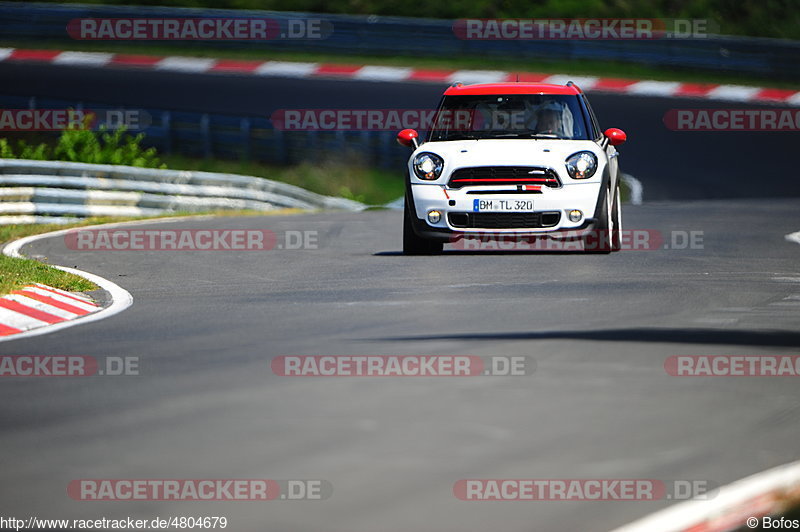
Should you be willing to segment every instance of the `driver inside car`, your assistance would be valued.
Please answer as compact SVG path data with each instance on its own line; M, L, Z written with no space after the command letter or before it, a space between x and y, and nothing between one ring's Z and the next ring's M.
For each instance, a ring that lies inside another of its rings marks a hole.
M561 113L553 109L546 109L540 109L537 115L536 134L562 136L561 117Z

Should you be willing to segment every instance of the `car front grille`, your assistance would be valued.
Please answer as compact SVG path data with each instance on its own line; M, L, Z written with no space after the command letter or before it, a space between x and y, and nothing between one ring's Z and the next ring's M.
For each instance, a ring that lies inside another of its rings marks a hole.
M552 188L559 188L561 184L555 171L549 168L532 166L485 166L483 167L468 167L455 170L451 175L448 186L455 189L467 186L502 185L540 185Z
M553 227L559 223L561 216L560 212L531 212L520 213L516 212L504 213L478 213L470 212L460 213L448 213L448 220L451 226L458 228L473 229L523 229Z

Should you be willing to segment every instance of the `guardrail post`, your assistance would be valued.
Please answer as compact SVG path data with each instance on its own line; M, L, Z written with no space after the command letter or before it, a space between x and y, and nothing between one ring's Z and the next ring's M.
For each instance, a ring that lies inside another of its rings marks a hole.
M161 124L164 131L164 144L163 146L165 154L170 155L172 152L172 129L171 114L169 111L161 112Z
M344 157L347 149L347 144L344 130L336 130L335 135L335 143L334 148L337 153L338 157Z
M311 159L314 164L318 163L320 158L320 143L319 132L315 130L308 131L308 138L309 140L308 145L310 149L311 153Z
M379 132L380 156L379 166L386 168L392 166L392 162L393 136L390 132Z
M210 128L210 119L209 114L205 113L201 115L200 127L202 136L203 150L203 154L205 158L211 158L213 154L212 153L211 141Z
M270 162L274 162L280 164L289 164L289 157L287 147L286 139L283 131L278 129L273 129L273 144L275 156Z
M240 127L242 150L242 159L249 162L251 157L251 123L249 118L242 118L240 122Z
M361 130L359 133L358 145L362 154L365 158L368 165L372 165L375 160L374 152L373 152L371 140L371 132L367 130Z

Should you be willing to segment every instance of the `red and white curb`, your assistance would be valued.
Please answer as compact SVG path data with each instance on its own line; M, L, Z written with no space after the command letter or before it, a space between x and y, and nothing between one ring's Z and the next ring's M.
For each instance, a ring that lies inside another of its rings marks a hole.
M760 525L763 517L779 515L800 502L800 460L755 474L720 488L716 497L706 500L693 500L681 503L614 530L613 532L730 532Z
M102 308L90 299L86 297L37 283L12 292L0 298L0 336L8 336L18 334L30 330L78 318L98 311Z
M31 285L19 291L0 298L0 323L3 327L0 331L0 342L47 334L76 325L105 319L123 311L132 305L133 299L128 291L103 277L77 269L54 265L54 268L85 278L101 288L110 296L111 303L107 306L101 307L86 297L40 285ZM7 244L2 251L6 256L14 258L24 258L20 251L26 245L41 239L63 236L72 229L65 229L25 237ZM124 222L98 225L94 227L109 227L143 222ZM146 221L152 223L165 220L154 219Z
M706 84L584 76L574 76L526 72L521 73L495 70L440 70L370 65L354 65L330 63L240 60L170 56L159 56L93 52L0 48L0 61L15 62L40 62L66 66L139 68L188 73L218 73L305 78L328 78L391 82L428 82L449 84L458 81L466 84L518 81L563 84L571 80L585 91L617 93L646 96L697 98L726 101L755 102L800 106L800 91L795 90L720 84Z

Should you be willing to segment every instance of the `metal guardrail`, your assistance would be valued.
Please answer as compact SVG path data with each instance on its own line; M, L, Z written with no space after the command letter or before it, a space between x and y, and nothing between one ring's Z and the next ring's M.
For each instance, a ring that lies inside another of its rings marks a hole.
M370 54L449 57L462 56L492 58L513 56L519 59L609 61L644 64L656 64L691 69L748 73L754 75L767 75L775 79L800 80L800 42L777 39L738 37L713 35L694 39L612 40L591 41L571 40L462 40L454 34L451 20L387 17L212 9L170 8L146 6L66 5L0 2L0 35L5 40L30 41L73 42L65 29L70 20L83 17L102 18L185 17L267 17L283 24L290 19L320 20L334 29L326 39L280 39L264 41L217 41L214 46L263 50L306 51L345 54ZM206 46L203 41L179 41L180 46ZM132 51L145 42L127 41ZM160 41L161 45L168 46L176 41Z
M124 166L12 159L0 159L0 224L21 223L57 223L70 221L61 217L114 216L143 216L182 212L201 212L213 210L249 209L266 211L282 208L315 209L363 210L366 206L356 201L320 195L295 186L259 177L203 172L139 168Z

